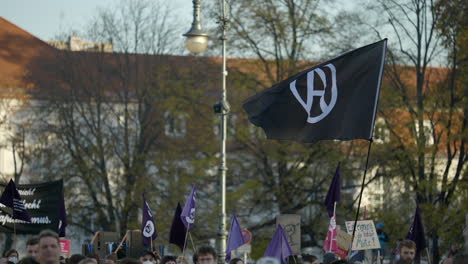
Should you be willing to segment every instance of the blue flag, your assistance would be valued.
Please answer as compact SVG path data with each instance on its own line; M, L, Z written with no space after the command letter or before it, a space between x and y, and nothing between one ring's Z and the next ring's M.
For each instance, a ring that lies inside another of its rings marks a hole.
M226 257L225 259L228 263L231 259L231 251L236 249L245 244L244 237L243 239L241 228L235 215L233 215L231 226L227 243Z
M287 264L287 258L292 255L293 255L293 253L286 237L283 229L281 225L278 225L277 229L271 241L264 254L264 257L272 257L276 258L280 260L281 264Z
M422 219L419 206L417 206L416 209L414 218L412 226L407 235L406 238L415 242L416 244L417 249L416 254L419 255L426 246L425 236L423 222L422 224Z
M11 178L10 181L6 187L5 188L0 199L0 203L1 203L8 207L12 208L13 214L13 219L17 219L26 221L27 222L31 222L31 218L28 213L25 207L24 203L21 199L20 195L13 180Z
M186 228L188 232L191 226L193 226L195 219L195 211L196 191L196 186L194 183L192 190L190 194L187 198L186 202L180 217Z
M324 204L326 205L329 217L332 217L334 214L334 203L339 201L341 196L340 177L340 163L339 163L336 169L336 171L326 197Z
M171 243L177 245L180 249L182 252L184 246L186 233L186 229L183 222L182 221L180 216L181 216L182 209L180 205L180 203L178 203L174 214L173 220L170 231L169 239L169 243Z
M65 237L66 235L67 220L65 204L64 197L64 193L62 192L60 205L59 212L59 220L58 231L59 237Z
M151 241L155 240L157 238L157 234L156 229L154 223L153 216L150 208L144 195L145 194L142 194L143 200L143 206L142 227L142 238L143 244L146 248L147 247L151 245Z

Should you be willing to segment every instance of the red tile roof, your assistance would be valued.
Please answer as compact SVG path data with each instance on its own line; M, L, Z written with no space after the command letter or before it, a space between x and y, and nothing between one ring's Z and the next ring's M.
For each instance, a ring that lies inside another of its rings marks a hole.
M0 90L5 97L5 93L13 93L17 94L22 89L35 87L33 84L26 82L24 78L28 71L28 64L37 57L51 55L56 51L56 49L19 27L2 17L0 17Z

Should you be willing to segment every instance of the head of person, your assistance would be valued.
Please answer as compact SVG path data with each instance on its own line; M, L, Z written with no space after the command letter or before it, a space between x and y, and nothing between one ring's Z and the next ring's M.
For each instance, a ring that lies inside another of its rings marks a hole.
M37 258L38 251L38 247L39 241L37 237L33 237L29 239L28 238L26 245L26 250L27 256L35 258Z
M39 263L44 264L60 264L60 254L61 252L59 238L58 234L53 231L49 230L43 230L38 236L39 243L38 252L38 256L37 258Z
M210 246L203 246L199 248L196 253L197 255L197 264L215 264L217 261L217 256L216 252L214 248Z
M69 259L69 264L77 264L82 260L86 258L84 255L78 254L73 254Z
M306 254L302 256L303 263L306 264L319 264L319 261L317 257L313 255L310 255Z
M161 260L160 264L177 264L177 257L173 256L164 256Z
M87 257L83 259L77 264L97 264L97 262L95 258L94 258Z
M377 230L383 230L384 228L384 223L382 222L378 222L375 226Z
M23 258L17 263L20 264L39 264L35 258L31 256L28 256Z
M230 260L229 264L244 264L243 260L239 258L234 258Z
M330 264L335 261L339 259L338 258L334 253L328 252L329 253L325 253L323 257L323 264Z
M156 255L151 251L147 250L143 250L140 256L139 260L141 264L155 264L156 262Z
M17 250L15 249L9 249L4 255L4 257L8 260L6 261L12 262L16 264L18 262L19 258L19 254Z
M414 261L416 253L416 245L414 241L410 240L404 240L399 243L400 250L399 248L400 254L400 258L401 262L406 263L411 263Z
M104 260L104 264L117 264L117 255L113 253L108 255L107 255Z

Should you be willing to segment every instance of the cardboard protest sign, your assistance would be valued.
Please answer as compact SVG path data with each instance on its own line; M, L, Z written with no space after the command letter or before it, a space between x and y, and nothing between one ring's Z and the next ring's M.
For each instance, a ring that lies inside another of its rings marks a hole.
M337 240L338 248L336 252L333 252L342 258L346 258L347 254L348 254L348 250L351 244L351 235L350 235L346 232L340 229L337 234Z
M374 224L372 220L365 220L361 221L358 221L355 233L355 236L352 247L352 250L356 250L375 249L381 248L380 244ZM346 221L345 223L348 234L352 235L354 225L354 221Z
M300 215L288 214L284 214L286 215L281 215L277 216L276 221L277 225L281 224L286 234L289 243L291 248L295 255L296 254L300 254L301 252L301 217Z

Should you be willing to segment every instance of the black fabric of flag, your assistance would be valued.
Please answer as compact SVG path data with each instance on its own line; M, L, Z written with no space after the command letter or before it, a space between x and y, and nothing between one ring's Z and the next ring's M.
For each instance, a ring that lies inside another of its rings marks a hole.
M422 220L422 218L419 206L417 206L416 209L414 218L413 223L406 237L406 238L415 242L417 248L416 255L420 256L421 252L426 248L426 244L424 228Z
M171 226L169 238L169 242L176 245L180 248L181 251L183 251L184 243L185 242L186 230L184 223L182 221L180 215L181 217L182 209L180 203L178 203L174 214L173 221Z
M335 139L345 140L360 139L372 139L374 123L383 71L386 48L386 39L349 52L341 56L299 73L249 98L243 105L251 121L254 125L262 127L269 139L291 140L303 142L310 142Z
M62 191L61 198L59 212L59 222L58 231L59 237L65 237L66 235L67 219L65 204L64 198L64 194Z
M27 211L14 182L14 181L10 179L10 181L7 186L6 186L2 195L0 198L0 203L1 203L8 207L12 208L13 214L13 218L16 219L23 220L27 222L31 222L31 219Z

